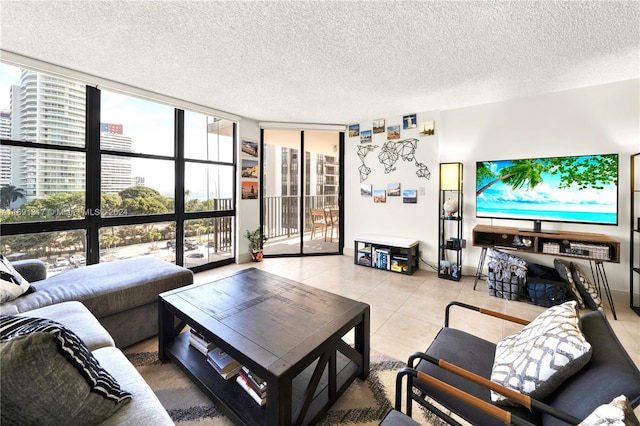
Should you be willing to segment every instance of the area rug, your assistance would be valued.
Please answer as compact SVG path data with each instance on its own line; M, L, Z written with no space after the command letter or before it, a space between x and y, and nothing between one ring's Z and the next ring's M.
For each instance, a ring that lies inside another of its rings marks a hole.
M222 413L176 365L170 362L162 363L158 360L156 339L150 340L129 348L124 352L153 390L177 426L229 426L233 423L227 418ZM325 426L333 425L366 426L378 425L381 420L394 405L395 397L395 383L396 373L406 364L372 350L370 357L370 375L365 381L356 379L318 424ZM413 418L423 425L440 424L439 419L431 419L430 413L422 411L414 403Z

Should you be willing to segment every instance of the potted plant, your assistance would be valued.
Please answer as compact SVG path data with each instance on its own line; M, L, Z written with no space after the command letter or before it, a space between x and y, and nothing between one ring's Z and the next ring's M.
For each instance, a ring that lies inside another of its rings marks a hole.
M268 239L262 235L260 226L253 231L246 230L245 237L249 240L252 258L253 262L260 262L263 257L263 250L262 252L263 245Z

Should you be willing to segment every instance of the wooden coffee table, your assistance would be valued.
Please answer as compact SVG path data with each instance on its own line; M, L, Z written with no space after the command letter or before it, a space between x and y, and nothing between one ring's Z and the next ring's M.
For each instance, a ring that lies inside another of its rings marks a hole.
M196 284L159 294L159 356L161 361L174 360L235 424L264 425L314 424L320 418L357 377L364 379L369 375L370 340L370 309L369 305L250 267L229 277L205 284ZM268 383L267 404L261 408L233 379L225 380L208 364L204 355L189 345L189 332L178 334L187 323ZM354 345L349 345L342 338L354 329Z

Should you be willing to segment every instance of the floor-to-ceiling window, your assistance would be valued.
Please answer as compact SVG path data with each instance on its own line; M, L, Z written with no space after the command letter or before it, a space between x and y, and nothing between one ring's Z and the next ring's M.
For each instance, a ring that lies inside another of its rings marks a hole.
M0 178L1 201L0 210L0 252L12 260L38 258L49 264L50 274L87 264L150 255L197 270L234 260L235 123L229 120L175 108L170 105L94 88L73 80L19 68L8 64L0 64L0 164L4 165Z
M313 254L336 254L342 250L341 214L341 184L340 149L343 136L342 132L330 130L265 129L262 133L263 159L262 186L262 217L263 231L268 240L263 250L266 256Z

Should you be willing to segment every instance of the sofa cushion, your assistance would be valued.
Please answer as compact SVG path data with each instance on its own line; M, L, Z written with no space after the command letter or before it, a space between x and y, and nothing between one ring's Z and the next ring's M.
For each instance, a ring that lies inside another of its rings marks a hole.
M580 329L580 323L575 300L547 309L519 332L506 337L497 344L491 376L492 381L530 396L535 399L541 399L553 392L565 380L583 367L591 357L592 349ZM492 401L508 405L510 400L492 391Z
M591 282L580 266L573 262L570 262L570 269L574 282L586 305L588 307L592 310L602 309L602 302L595 284Z
M575 283L571 272L569 267L562 261L557 258L554 261L554 265L560 276L564 282L568 284L569 290L569 294L577 303L579 308L581 309L585 308L585 304Z
M449 327L443 327L427 349L427 354L436 358L455 363L455 365L486 378L490 377L496 347L494 343L457 329ZM424 383L414 382L415 386L422 390L439 403L447 407L471 423L484 426L500 426L504 423L488 414L479 411L460 399L449 395ZM484 387L426 361L420 361L416 368L459 389L463 389L475 397L487 402L491 401L490 391ZM509 406L503 408L520 418L535 424L540 424L540 413L536 411L530 411L523 407L515 407ZM466 350L459 350L462 346Z
M104 421L130 400L131 394L121 389L119 385L107 371L103 369L92 354L74 333L54 321L46 319L11 316L1 316L0 321L0 355L2 359L2 366L0 383L2 395L1 403L2 423L25 424L94 424Z
M36 318L46 318L55 321L72 330L85 344L89 350L93 351L101 347L114 346L115 343L112 337L102 325L88 310L82 303L73 301L71 302L65 302L25 312L21 316Z
M640 425L640 423L633 410L626 396L621 395L613 399L609 404L601 405L577 426L606 426L610 425L623 426L635 426Z
M0 255L0 303L2 303L13 300L30 290L30 283L26 280L16 271L8 260L2 255Z
M32 294L26 295L11 302L2 304L1 313L5 315L12 315L62 302L75 300L83 303L98 319L157 301L158 294L189 284L193 283L193 273L187 269L153 257L134 258L92 265L68 270L45 280L31 284L37 290Z
M127 389L132 395L132 400L99 426L145 425L162 426L174 426L173 422L154 392L136 369L121 351L114 347L107 347L94 350L93 354L103 367L108 370L123 388Z

